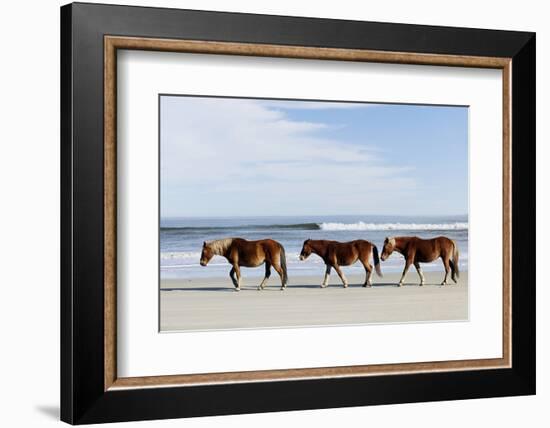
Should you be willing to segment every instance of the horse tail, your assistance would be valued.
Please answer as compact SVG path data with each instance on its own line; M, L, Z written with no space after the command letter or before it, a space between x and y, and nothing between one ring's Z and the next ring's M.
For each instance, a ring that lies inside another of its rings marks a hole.
M375 267L376 272L379 277L381 277L383 276L381 271L379 254L378 251L377 247L374 245L373 246L373 256Z
M283 281L286 286L288 282L287 268L286 261L286 256L284 247L280 244L280 263L283 273Z
M453 240L452 239L453 246L453 250L452 263L451 267L452 267L456 276L456 278L459 278L459 252L458 247L455 241Z

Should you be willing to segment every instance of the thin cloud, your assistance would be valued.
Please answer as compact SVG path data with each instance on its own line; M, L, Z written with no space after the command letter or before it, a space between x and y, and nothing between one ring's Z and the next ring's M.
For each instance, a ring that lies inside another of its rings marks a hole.
M370 150L368 144L359 145L327 138L324 131L332 127L321 121L301 121L293 119L284 109L271 107L270 102L257 100L174 97L163 97L161 103L161 210L163 216L208 215L289 215L336 212L344 214L354 214L374 211L382 204L393 208L397 200L406 201L416 186L414 176L409 176L410 168L402 165L393 165L382 158L375 146Z
M341 102L319 101L297 101L275 100L262 100L257 101L259 105L268 109L297 110L330 110L353 109L360 109L376 107L376 104L361 102Z

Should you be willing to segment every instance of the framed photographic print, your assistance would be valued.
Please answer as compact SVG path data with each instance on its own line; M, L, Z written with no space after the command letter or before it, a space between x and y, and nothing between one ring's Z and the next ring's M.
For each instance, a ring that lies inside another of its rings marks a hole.
M529 252L535 243L535 37L533 33L73 3L61 8L62 191L61 396L62 420L75 424L535 394L535 263Z

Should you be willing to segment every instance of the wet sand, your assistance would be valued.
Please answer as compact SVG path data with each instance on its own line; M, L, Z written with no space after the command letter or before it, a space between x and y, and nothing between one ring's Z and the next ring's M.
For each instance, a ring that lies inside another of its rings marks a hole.
M205 278L186 280L162 280L160 293L161 315L161 331L204 330L291 327L404 322L420 322L462 320L468 320L468 272L462 272L458 284L440 286L444 272L425 272L426 285L420 287L417 273L411 268L402 287L397 286L400 273L386 273L382 279L373 275L373 286L369 288L361 287L365 275L347 275L350 284L349 288L344 289L337 275L331 275L329 287L323 289L319 286L323 278L323 271L315 276L292 276L286 290L280 291L279 277L274 273L263 291L256 290L261 278L253 277L243 277L240 292L235 291L229 278Z

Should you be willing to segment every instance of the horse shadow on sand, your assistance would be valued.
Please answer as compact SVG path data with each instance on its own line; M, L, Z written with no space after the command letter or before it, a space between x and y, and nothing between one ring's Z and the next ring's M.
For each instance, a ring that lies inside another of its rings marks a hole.
M234 292L234 288L230 287L218 286L214 286L210 287L165 287L160 290L164 292L183 291L187 291L196 292L200 291L213 292L230 292L228 291Z
M360 288L364 288L368 289L370 288L374 289L383 287L392 288L400 288L397 283L385 282L387 283L375 283L370 287L365 287L361 284L349 284L348 288L353 288L351 289ZM289 283L288 288L293 289L322 289L321 285L307 284L309 285L302 284L298 284L294 285ZM323 288L337 289L338 288L343 289L343 286L340 284L329 284L328 286ZM406 283L401 287L419 287L419 283ZM427 283L423 286L442 286L438 283Z
M235 288L229 285L227 286L196 287L167 287L161 288L161 292L215 292L236 293ZM401 287L395 282L388 282L384 283L375 283L370 287L365 287L361 284L351 284L347 287L351 289L364 288L369 289L384 288L420 287L419 283L406 283ZM301 289L309 289L313 290L317 289L321 290L325 288L330 289L343 289L343 286L338 284L331 284L324 288L319 285L313 284L288 284L286 290ZM249 286L241 287L240 292L255 291L281 291L279 286L268 286L263 290L258 290L256 286ZM423 287L430 286L445 287L438 283L426 283Z

